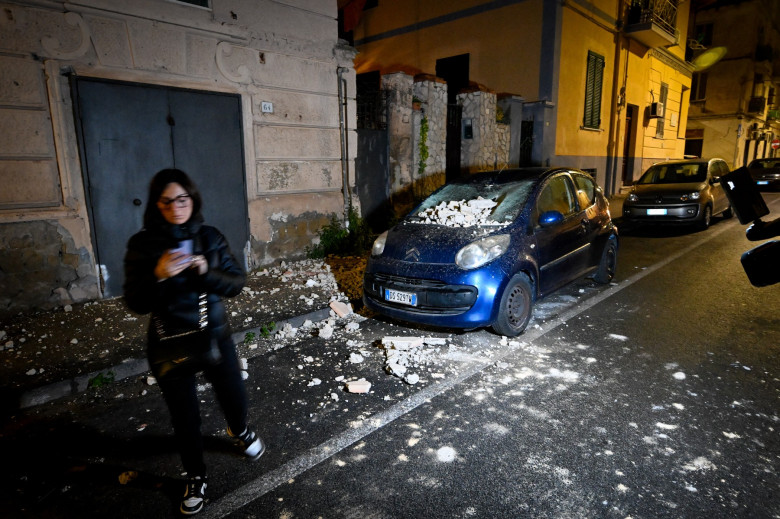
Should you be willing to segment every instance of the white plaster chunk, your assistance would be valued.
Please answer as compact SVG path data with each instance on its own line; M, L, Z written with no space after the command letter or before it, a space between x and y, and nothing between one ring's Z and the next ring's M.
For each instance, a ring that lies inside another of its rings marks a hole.
M328 339L332 337L334 329L329 325L327 323L326 325L322 327L319 331L319 337L323 338L324 339Z
M338 317L342 318L352 313L352 309L351 305L338 301L332 301L329 306L335 312Z
M387 336L382 339L382 344L385 346L389 346L393 347L397 349L408 349L416 347L422 346L424 341L422 337L413 337L391 336Z
M348 392L353 393L368 393L371 387L371 383L364 379L362 379L355 381L348 381L346 384L346 388Z

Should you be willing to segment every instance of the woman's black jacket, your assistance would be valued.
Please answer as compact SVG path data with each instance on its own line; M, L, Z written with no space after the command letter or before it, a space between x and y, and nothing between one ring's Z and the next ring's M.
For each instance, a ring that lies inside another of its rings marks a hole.
M125 259L125 277L124 292L126 303L131 310L140 314L150 313L175 326L198 327L198 298L201 293L208 293L208 322L213 336L222 340L228 338L230 333L222 297L231 297L240 293L245 283L245 272L232 254L224 236L214 227L196 224L190 226L186 237L194 238L193 254L204 256L208 263L208 271L202 276L194 269L187 269L178 275L162 281L157 280L154 271L159 259L166 250L178 247L181 232L172 233L170 229L143 230L131 237L128 243Z

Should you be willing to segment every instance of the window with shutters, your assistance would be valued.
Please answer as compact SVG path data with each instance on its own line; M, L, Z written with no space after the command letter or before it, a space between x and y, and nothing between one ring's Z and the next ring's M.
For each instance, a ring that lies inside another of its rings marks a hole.
M603 76L605 61L604 57L589 50L588 55L585 95L585 102L583 124L583 128L595 129L599 129L601 120L600 118Z

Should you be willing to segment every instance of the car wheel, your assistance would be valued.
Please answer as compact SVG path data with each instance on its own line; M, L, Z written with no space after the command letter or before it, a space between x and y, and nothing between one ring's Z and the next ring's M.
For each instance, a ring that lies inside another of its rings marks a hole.
M506 336L516 336L523 332L529 321L532 313L533 299L533 289L530 279L526 275L521 273L514 276L503 291L501 298L498 316L492 327L496 333Z
M605 284L610 282L614 277L616 271L618 246L616 240L613 238L609 238L604 248L598 269L593 279L599 283Z
M699 224L700 229L705 230L710 226L712 215L712 209L708 204L704 209L703 217Z
M733 209L729 204L729 207L722 213L722 217L725 219L729 219L733 217Z

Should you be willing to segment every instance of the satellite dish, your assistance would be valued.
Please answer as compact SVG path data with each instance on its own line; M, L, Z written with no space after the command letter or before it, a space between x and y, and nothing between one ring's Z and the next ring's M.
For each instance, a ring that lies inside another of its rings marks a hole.
M712 66L724 57L727 52L727 47L721 46L713 47L703 52L698 56L692 60L692 64L696 72L702 71Z

